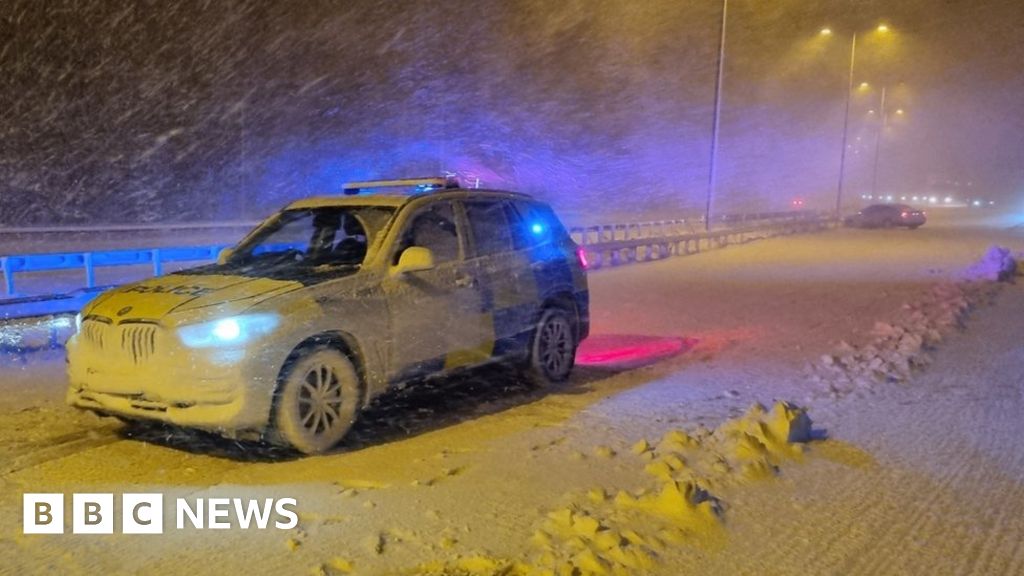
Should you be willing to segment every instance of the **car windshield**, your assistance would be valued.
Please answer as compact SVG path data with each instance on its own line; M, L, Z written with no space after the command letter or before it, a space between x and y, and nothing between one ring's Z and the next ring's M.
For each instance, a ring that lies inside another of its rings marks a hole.
M275 216L242 242L233 252L225 264L233 273L274 275L274 271L320 267L335 267L357 268L362 264L394 213L394 208L373 206L344 206L285 210Z

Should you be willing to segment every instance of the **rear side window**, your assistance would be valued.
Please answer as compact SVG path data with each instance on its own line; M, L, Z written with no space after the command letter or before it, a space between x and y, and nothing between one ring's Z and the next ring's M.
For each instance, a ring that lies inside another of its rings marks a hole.
M413 246L428 248L433 252L435 261L439 263L458 260L459 252L459 239L452 206L450 202L437 202L420 210L412 219L403 234L399 249L395 255L395 264L404 249Z
M551 208L543 204L528 202L516 201L512 203L515 215L513 227L513 235L517 249L534 247L563 237L567 235L563 227Z
M484 256L509 251L512 247L512 234L506 214L504 203L499 201L467 201L465 204L467 216L474 240L477 256Z

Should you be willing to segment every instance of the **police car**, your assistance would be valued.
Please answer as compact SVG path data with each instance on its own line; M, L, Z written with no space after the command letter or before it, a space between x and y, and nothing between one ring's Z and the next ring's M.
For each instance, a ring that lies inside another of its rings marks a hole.
M389 387L420 378L499 361L515 362L537 384L565 381L573 368L577 346L590 330L585 253L575 245L549 206L521 193L457 188L449 179L353 182L341 196L310 198L294 202L262 223L237 245L222 252L217 263L126 285L103 293L82 310L67 348L70 405L129 420L153 420L219 432L230 437L258 436L311 454L328 450L346 434L362 408ZM379 192L388 187L412 187L430 192L396 195Z

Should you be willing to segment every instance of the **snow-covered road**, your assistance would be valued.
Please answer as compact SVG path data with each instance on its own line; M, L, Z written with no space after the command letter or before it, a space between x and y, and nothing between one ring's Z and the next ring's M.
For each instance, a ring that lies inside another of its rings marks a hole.
M195 436L126 438L118 425L64 408L61 356L42 352L22 362L5 359L0 384L0 573L111 573L495 573L510 560L523 572L578 544L549 542L560 511L587 512L603 522L601 531L633 529L648 540L652 573L964 573L1021 573L1024 506L1024 450L1018 440L1024 404L1024 290L1009 285L934 352L935 362L908 383L881 385L833 400L805 372L840 341L864 345L876 321L889 319L937 282L955 279L993 243L1024 249L1020 231L939 221L914 232L846 230L770 240L675 260L602 271L591 276L595 338L570 384L547 394L532 392L500 371L403 394L372 411L335 455L297 460ZM818 430L827 430L830 439L812 443L804 456L775 460L779 473L760 479L730 472L727 454L707 435L683 460L721 508L707 531L688 524L682 538L646 535L635 516L610 516L601 494L658 489L650 466L670 453L634 447L642 438L652 445L672 430L712 429L742 414L756 400L769 405L777 398L807 406ZM21 493L48 492L162 492L170 496L296 497L301 518L297 531L170 531L161 536L22 536ZM594 569L619 567L610 551L585 541L597 557ZM625 350L629 363L599 362Z

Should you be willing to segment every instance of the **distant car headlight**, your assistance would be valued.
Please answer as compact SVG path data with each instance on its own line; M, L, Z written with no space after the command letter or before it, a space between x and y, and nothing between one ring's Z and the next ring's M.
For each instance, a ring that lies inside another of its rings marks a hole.
M179 338L187 346L194 348L212 347L237 344L241 344L271 332L275 329L278 323L277 315L267 314L251 314L225 318L207 322L180 327L178 331Z

